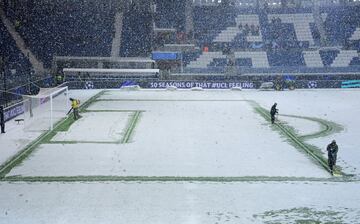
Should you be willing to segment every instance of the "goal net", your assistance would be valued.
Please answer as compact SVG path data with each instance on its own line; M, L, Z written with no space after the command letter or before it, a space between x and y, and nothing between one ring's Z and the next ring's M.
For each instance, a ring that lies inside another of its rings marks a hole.
M69 106L68 87L66 86L60 86L52 88L40 88L38 95L23 95L23 102L24 112L23 116L24 120L24 129L27 131L40 131L53 130L55 124L63 119L66 115Z

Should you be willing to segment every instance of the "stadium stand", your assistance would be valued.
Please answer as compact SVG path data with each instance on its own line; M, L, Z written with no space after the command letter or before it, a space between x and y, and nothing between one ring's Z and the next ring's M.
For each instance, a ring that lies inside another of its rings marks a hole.
M201 48L205 45L210 45L215 37L223 30L227 27L231 26L235 26L235 19L236 15L235 10L221 7L214 7L204 6L206 7L195 6L193 10L194 24L194 35L197 45L201 47Z
M358 52L355 50L340 50L339 53L331 65L333 67L348 67L353 59L359 56Z
M144 8L140 8L133 4L124 14L123 26L122 39L120 53L120 57L129 57L148 56L151 52L151 46L152 42L151 33L152 25L151 20L152 22L152 16L150 12Z
M324 23L328 44L326 48L320 47L320 32L315 22L314 15L310 9L282 9L260 10L255 12L251 9L247 10L234 10L217 7L195 7L194 20L196 37L196 42L201 50L205 45L210 50L201 52L199 56L191 59L185 57L188 72L197 71L201 68L206 72L216 71L229 65L231 54L235 53L235 67L249 67L248 72L258 72L258 68L269 68L269 71L286 70L293 71L292 67L307 67L309 71L329 67L333 69L352 70L348 67L359 65L360 35L360 18L358 6L338 6L334 7L321 9L321 17ZM220 12L227 12L226 16L219 16Z
M358 56L359 57L354 57L350 63L351 66L360 66L360 57Z
M304 51L303 54L304 59L305 63L308 67L315 67L313 68L323 67L323 63L319 52L318 50L313 50L315 51Z
M26 43L31 49L44 63L45 67L50 68L53 56L55 55L66 56L110 56L112 36L113 34L113 22L115 14L115 9L110 5L108 1L87 1L83 0L67 2L64 4L62 0L57 0L46 4L34 1L29 1L21 7L21 6L16 7L16 12L13 8L8 8L7 13L8 17L12 19L16 29L22 36Z
M320 50L319 52L324 66L330 66L333 62L339 53L340 51L336 49L337 50L333 50L331 49L329 50Z
M21 52L17 47L14 41L4 25L0 20L0 58L3 70L4 74L7 78L7 89L10 89L18 85L21 85L27 82L32 69L29 60Z
M267 57L266 52L256 52L246 51L244 52L235 52L235 58L238 59L247 59L250 63L246 64L250 67L259 68L267 68L269 67L269 63ZM244 64L240 64L236 63L237 66L244 66Z
M230 26L228 27L224 30L215 38L214 42L232 42L235 38L237 35L241 34L245 36L246 37L246 41L251 42L260 42L262 41L262 37L260 29L259 20L259 19L257 15L238 15L235 19L235 26Z
M189 63L188 67L191 68L206 68L215 58L220 59L226 59L226 56L221 52L203 52L196 60Z
M164 35L170 35L168 39L160 37L161 46L178 43L189 44L195 44L196 48L182 53L182 58L185 72L224 72L226 67L233 66L240 71L248 73L306 71L312 72L327 71L355 71L359 64L360 36L360 6L335 6L319 9L325 31L325 41L321 41L322 34L317 26L317 18L311 8L289 8L283 7L257 8L251 7L243 8L224 4L202 5L197 4L192 7L193 30L189 31L185 29L186 25L185 1L154 0L155 7L153 15L147 2L145 7L131 2L123 11L120 51L119 57L149 57L157 40L157 34ZM47 68L51 67L54 56L75 56L110 57L115 28L115 18L118 8L113 5L115 1L91 1L83 0L68 2L64 5L64 0L56 0L48 4L41 4L36 1L29 1L24 5L18 5L14 8L8 7L5 11L29 47L45 64ZM169 30L169 33L159 31L155 33L155 28Z
M185 27L185 1L163 0L157 0L155 1L156 5L156 9L155 16L154 20L158 28L174 28L178 30L178 31L182 31Z
M308 41L312 46L314 43L313 38L311 33L309 24L314 22L313 15L309 13L301 13L299 14L275 14L269 15L269 19L272 21L273 20L279 19L279 21L283 24L290 24L284 29L286 30L290 30L294 29L295 34L293 37L287 38L289 37L283 38L287 40L302 41ZM289 26L294 26L292 27Z
M357 27L354 32L349 39L350 40L360 40L360 28L358 27Z
M359 6L343 7L339 6L325 9L322 10L328 14L327 18L324 23L326 30L328 39L331 45L344 46L345 42L350 39L352 35L355 31L357 27L360 27L360 16L359 12L360 8Z

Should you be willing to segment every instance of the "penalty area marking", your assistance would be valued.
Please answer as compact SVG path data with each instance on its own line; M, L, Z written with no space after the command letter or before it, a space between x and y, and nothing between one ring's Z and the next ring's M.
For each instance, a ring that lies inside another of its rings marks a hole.
M344 130L344 128L340 125L333 122L318 118L308 117L303 116L289 115L282 114L278 116L287 117L289 117L294 118L303 119L318 123L320 125L321 129L320 131L313 133L299 136L299 138L306 139L311 139L326 136L336 133L338 133Z
M142 112L140 111L136 111L133 115L131 120L130 121L128 125L124 136L122 140L121 139L121 143L126 144L124 143L129 143L129 141L131 138L133 134L135 127L139 120L140 116Z
M47 141L49 141L50 140L46 138L52 138L54 134L54 131L67 121L69 121L70 117L69 116L64 118L55 125L53 130L46 131L33 141L27 145L24 149L19 152L1 166L0 167L0 179L2 179L15 167L19 164L20 164L40 145ZM87 100L80 106L80 111L84 110L90 105L99 97L104 93L104 90L103 90L91 97Z
M122 133L125 133L124 136L117 140L113 141L99 141L73 140L65 141L67 140L51 140L46 143L49 144L124 144L128 143L132 136L137 123L141 114L141 113L146 112L143 110L85 110L82 112L89 113L133 113L131 114L130 114L127 120L127 124L123 129Z
M301 137L298 137L296 133L294 133L286 128L281 124L277 123L274 124L278 127L282 134L283 134L292 142L307 153L312 158L328 172L331 173L330 169L324 157L320 155L316 155L307 145L307 144L303 142ZM259 105L254 101L249 100L250 104L254 107L255 111L257 112L264 118L268 121L270 121L270 117L268 111ZM334 170L334 176L338 177L347 176L352 176L342 172L342 171L338 169Z

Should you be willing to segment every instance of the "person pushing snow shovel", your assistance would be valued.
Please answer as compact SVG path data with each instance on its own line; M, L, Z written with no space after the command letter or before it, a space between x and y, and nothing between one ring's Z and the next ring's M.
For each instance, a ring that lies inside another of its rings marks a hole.
M337 145L335 140L334 140L327 146L328 156L328 165L330 169L331 174L333 175L334 167L336 164L338 148L338 145Z
M67 115L70 114L71 111L73 111L75 121L76 120L80 118L82 117L80 116L78 111L80 104L80 100L76 99L70 98L71 104L71 109L68 111Z
M278 114L278 109L276 108L277 104L278 103L274 103L274 104L271 108L270 112L271 118L271 123L274 124L275 120L275 115Z

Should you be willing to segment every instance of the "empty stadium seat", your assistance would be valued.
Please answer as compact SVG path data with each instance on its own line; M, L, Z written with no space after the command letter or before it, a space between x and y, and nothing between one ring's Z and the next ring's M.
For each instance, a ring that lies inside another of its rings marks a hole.
M31 73L32 68L30 63L26 56L22 54L22 52L18 49L14 40L0 19L0 55L3 61L4 69L5 74L7 78L7 89L14 87L14 84L19 85L27 82Z
M318 50L314 50L316 51L304 51L303 53L304 61L306 66L314 68L317 67L324 67L324 65L321 58L320 54Z
M320 50L319 52L324 65L325 66L330 66L333 62L339 53L339 51L337 50Z
M334 60L332 64L330 65L333 67L348 67L353 59L359 57L359 53L355 50L340 50L339 54L337 56Z
M46 4L33 2L31 8L25 8L19 7L18 12L18 16L13 17L13 21L16 25L18 31L32 51L37 57L43 61L45 66L49 68L54 55L63 56L110 56L113 29L113 22L115 15L115 8L107 1L96 2L91 1L80 0L69 2L65 5L61 2L56 1Z

